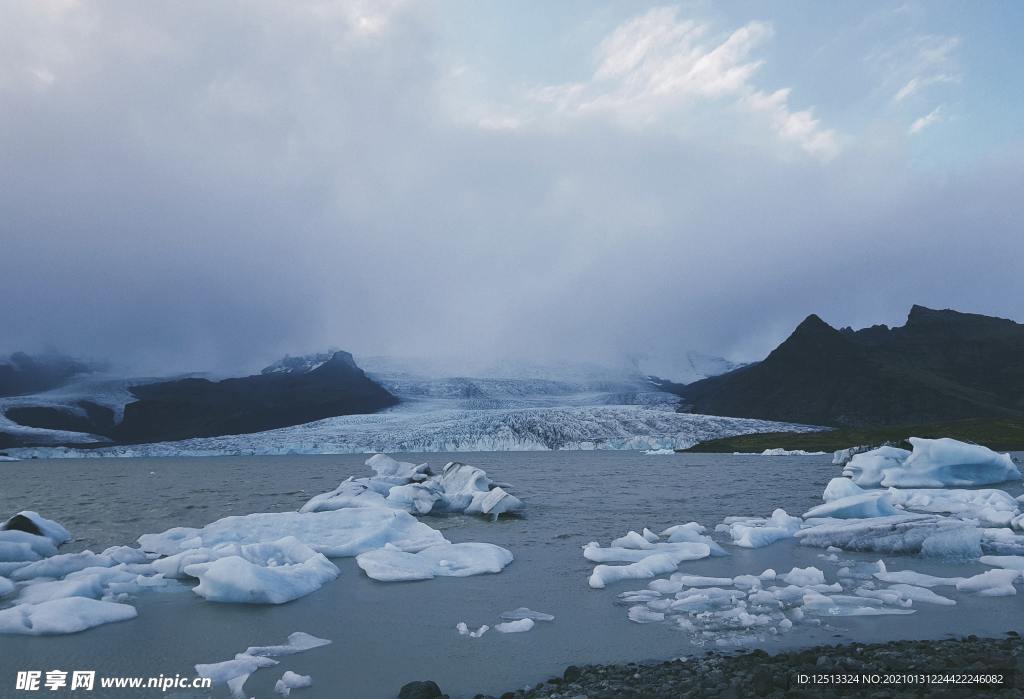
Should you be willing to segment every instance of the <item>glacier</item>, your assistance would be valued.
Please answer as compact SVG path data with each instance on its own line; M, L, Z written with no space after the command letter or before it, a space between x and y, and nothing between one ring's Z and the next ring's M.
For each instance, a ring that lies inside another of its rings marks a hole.
M819 431L819 427L751 419L676 413L671 406L617 405L483 409L431 409L431 405L416 404L401 405L388 412L330 418L305 424L258 433L145 444L79 449L64 447L42 447L7 450L19 458L56 458L315 454L422 452L508 451L620 449L648 450L686 448L705 440L758 432L790 431L797 432Z

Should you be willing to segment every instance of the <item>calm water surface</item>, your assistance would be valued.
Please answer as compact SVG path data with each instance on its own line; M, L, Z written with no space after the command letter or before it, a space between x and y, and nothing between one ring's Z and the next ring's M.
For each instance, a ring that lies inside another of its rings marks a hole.
M581 555L581 546L594 539L604 544L631 529L660 528L695 520L712 528L727 515L766 515L779 506L796 515L821 502L822 487L840 471L825 457L774 457L691 454L668 456L609 451L601 452L515 452L410 455L401 459L439 464L456 459L484 468L493 479L510 483L529 506L526 517L495 522L466 516L424 518L453 542L486 541L511 549L516 559L502 574L404 583L379 583L366 578L351 559L337 559L342 576L312 595L278 607L208 603L187 590L138 597L139 618L64 637L0 636L0 697L28 695L14 691L16 670L93 669L104 675L194 675L193 664L226 660L249 646L280 643L295 630L334 640L332 645L281 659L280 665L258 671L245 685L248 696L275 697L271 687L286 669L313 676L314 687L295 691L296 698L393 697L404 682L431 678L454 697L507 690L546 679L569 664L669 658L701 652L684 634L663 624L634 625L614 600L620 591L645 587L642 581L591 591L586 582L592 567ZM30 508L64 523L76 538L62 550L101 549L175 526L201 526L225 515L294 510L313 495L333 488L348 475L368 475L363 455L303 456L28 461L1 464L0 515ZM996 635L1011 629L1024 632L1024 596L993 599L958 594L956 608L921 606L914 616L844 618L824 628L797 627L790 634L762 643L768 650L853 639L936 638L972 633ZM754 552L728 546L732 556L685 563L682 569L700 575L732 575L815 564L833 581L835 565L818 558L821 551L782 542ZM457 635L456 622L493 625L501 612L521 606L555 614L556 620L523 634L489 633L477 640ZM886 557L890 567L955 576L986 570L977 564L956 567L914 558ZM97 690L87 695L127 698L132 690ZM147 691L138 696L208 696ZM222 686L210 696L229 696ZM874 561L878 555L849 556Z

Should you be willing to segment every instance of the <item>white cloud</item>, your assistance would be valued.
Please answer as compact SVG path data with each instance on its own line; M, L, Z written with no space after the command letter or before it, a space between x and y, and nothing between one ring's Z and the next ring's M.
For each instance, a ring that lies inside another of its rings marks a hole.
M712 107L731 120L737 111L774 134L776 139L795 144L813 156L827 161L837 155L841 147L839 134L823 125L810 108L796 111L790 105L790 87L765 93L753 80L764 61L754 52L774 35L770 23L752 21L724 36L715 36L711 24L680 18L677 8L660 7L622 23L596 47L597 68L588 80L565 84L536 86L526 92L525 104L508 108L508 119L518 124L557 116L566 117L607 116L629 127L645 127L658 123L676 128L686 124L686 111Z
M942 104L926 115L915 120L911 125L909 129L909 134L915 134L928 127L943 120Z

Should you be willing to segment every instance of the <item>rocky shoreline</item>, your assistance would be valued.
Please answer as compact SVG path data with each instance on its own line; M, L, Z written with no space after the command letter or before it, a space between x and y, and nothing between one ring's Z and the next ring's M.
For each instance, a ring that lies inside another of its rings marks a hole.
M902 697L1024 697L1024 640L1013 630L1002 639L982 639L972 635L959 639L932 641L893 641L885 643L823 646L772 655L762 650L728 654L711 652L706 655L651 664L639 663L604 665L568 666L562 675L528 689L506 692L498 698L480 693L473 699L672 699L860 696L869 699ZM437 699L446 697L434 682L416 682L403 687L399 699ZM1003 684L978 682L999 675ZM968 679L970 683L954 684Z

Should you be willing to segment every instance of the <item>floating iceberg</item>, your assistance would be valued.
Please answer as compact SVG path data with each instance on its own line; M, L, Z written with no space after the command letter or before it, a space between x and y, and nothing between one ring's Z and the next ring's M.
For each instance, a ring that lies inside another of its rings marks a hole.
M211 679L213 684L226 684L234 698L243 699L247 696L243 689L245 683L250 675L260 668L273 666L279 664L273 657L293 654L329 644L330 640L319 638L303 632L296 632L289 635L287 644L273 646L251 647L244 652L236 654L233 659L216 663L196 664L195 669L198 676ZM294 685L296 687L309 685Z
M555 619L554 615L542 612L535 611L525 607L521 607L514 610L503 612L499 617L504 620L513 621L524 619L531 619L535 621L542 621L549 622Z
M496 624L494 629L501 633L518 633L530 631L534 628L535 622L529 618L520 619L520 620L501 623Z
M1009 527L1019 512L1019 502L1005 491L992 489L906 489L890 488L888 492L892 502L906 510L915 512L951 514L963 519L975 519L984 527Z
M1024 574L1021 570L1007 569L993 569L958 582L955 587L960 591L971 592L983 596L1008 596L1017 594L1014 584Z
M16 514L0 525L0 530L7 531L21 531L31 534L45 537L51 540L56 547L70 540L71 536L67 529L57 522L45 518L33 511L26 510Z
M184 567L185 574L199 579L199 584L193 588L193 592L211 601L241 603L282 604L313 592L339 575L338 568L322 554L315 551L294 537L286 537L273 542L240 545L230 544L221 545L218 558L208 562L193 563Z
M675 553L656 553L631 564L619 566L599 565L595 567L589 579L589 585L593 588L604 588L609 584L623 580L636 579L649 579L675 570L682 561L696 559L685 554ZM709 556L709 551L705 545L695 544L692 546L703 546L707 553L703 557Z
M776 509L769 518L745 517L727 517L722 524L716 526L716 531L723 531L728 533L732 539L733 544L747 548L759 548L792 536L800 529L802 522L800 518L789 516L784 509Z
M846 465L843 473L853 479L856 484L864 487L891 486L910 488L939 488L949 486L973 486L997 483L1021 479L1021 473L1009 455L997 453L983 446L970 444L947 438L929 439L911 437L909 441L913 447L913 452L891 447L885 447L855 455Z
M414 552L439 544L448 543L441 533L402 511L377 508L350 508L339 510L304 513L295 512L265 513L226 517L200 528L175 527L162 533L142 535L138 540L142 550L170 556L190 549L211 548L221 544L252 544L273 542L285 537L294 537L314 550L329 557L349 557L390 544L403 551Z
M462 577L486 573L500 573L513 559L513 555L507 549L488 543L445 543L411 553L389 544L381 548L362 553L356 557L357 564L370 578L381 581L406 581L431 579L438 576Z
M950 553L948 546L956 540L949 536L973 536L966 530L977 530L976 526L972 523L934 515L916 514L904 514L863 519L828 520L818 523L796 532L795 536L801 544L823 548L833 546L849 551L869 551L889 553L916 554L929 547L924 543L934 536L932 553L943 555Z
M889 494L883 491L877 491L837 498L815 507L803 514L803 519L820 518L857 519L895 515L901 513L893 505L893 499Z
M288 697L293 689L303 688L312 686L312 677L308 675L300 675L291 671L285 671L281 678L275 683L274 691L284 697Z
M70 634L104 624L130 619L137 616L137 610L130 605L81 597L67 597L31 604L20 604L7 609L0 610L0 633L35 635Z
M524 508L523 502L494 483L482 469L458 462L450 462L438 473L434 473L426 463L418 465L397 461L383 454L376 454L365 461L377 475L370 478L347 479L332 491L315 496L299 510L304 513L363 507L392 508L415 514L446 513L458 512L489 515L495 517L503 513L518 512Z
M481 625L477 630L471 630L465 622L459 622L456 626L457 631L461 635L473 638L479 638L487 632L491 628L487 625Z
M1016 570L1024 572L1024 556L1014 555L989 555L980 557L979 561L986 565L1002 568Z

